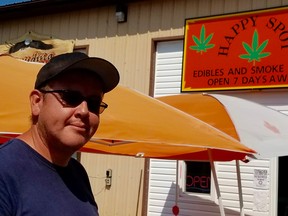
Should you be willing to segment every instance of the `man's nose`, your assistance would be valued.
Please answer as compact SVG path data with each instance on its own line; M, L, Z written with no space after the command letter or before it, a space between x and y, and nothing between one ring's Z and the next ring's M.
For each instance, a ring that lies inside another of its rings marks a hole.
M82 101L78 106L77 108L78 112L82 115L84 114L88 114L89 112L89 110L88 105L86 101Z

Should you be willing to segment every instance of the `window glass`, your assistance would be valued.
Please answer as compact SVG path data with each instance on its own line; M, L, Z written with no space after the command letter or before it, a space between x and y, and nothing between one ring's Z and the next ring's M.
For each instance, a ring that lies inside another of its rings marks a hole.
M185 161L186 167L186 182L185 186L186 188L186 192L190 192L201 193L210 194L211 188L211 172L210 163L208 162Z

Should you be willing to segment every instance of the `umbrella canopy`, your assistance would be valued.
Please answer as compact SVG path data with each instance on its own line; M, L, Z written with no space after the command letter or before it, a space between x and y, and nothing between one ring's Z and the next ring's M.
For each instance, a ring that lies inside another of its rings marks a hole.
M104 99L109 105L108 109L101 115L101 121L100 126L97 132L90 142L85 145L82 151L115 154L131 155L135 156L174 159L184 159L209 160L207 149L211 150L214 160L224 160L243 159L247 154L255 152L252 149L248 148L240 143L235 139L205 123L160 101L131 89L119 85L115 90L105 95ZM2 142L18 134L22 133L28 129L30 124L29 115L30 115L29 102L29 94L33 87L36 75L42 64L29 63L15 59L9 56L0 56L1 79L1 98L4 102L0 109L0 137Z
M272 157L288 155L288 116L270 108L247 100L231 96L216 94L208 94L184 94L159 97L158 99L199 119L224 132L237 139L247 146L255 150L259 154L253 155L259 158L270 158Z
M14 137L23 132L29 128L30 123L29 114L30 116L29 94L33 88L36 75L37 71L43 66L43 64L26 62L13 58L14 57L3 55L5 56L0 56L0 71L1 81L0 89L1 95L0 120L0 143L2 143L8 139Z
M239 155L242 160L244 155L238 154L246 150L238 147L231 142L236 140L224 133L193 117L153 98L131 89L119 85L115 90L105 96L104 101L108 103L109 107L101 116L101 124L96 134L86 146L81 150L91 152L108 153L126 155L132 155L140 157L191 160L209 160L207 149L211 149L214 160L230 160L237 159ZM102 142L106 139L106 143Z

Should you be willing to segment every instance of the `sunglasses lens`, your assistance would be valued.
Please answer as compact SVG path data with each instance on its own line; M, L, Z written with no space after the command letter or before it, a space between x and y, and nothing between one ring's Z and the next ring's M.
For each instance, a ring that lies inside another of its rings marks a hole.
M59 94L61 102L64 106L71 107L75 107L79 105L84 101L86 100L89 111L94 113L98 114L102 113L107 106L105 103L104 107L101 103L102 99L99 95L99 97L95 96L96 97L91 97L87 98L83 96L80 92L75 91L63 90L54 90L48 91L42 90L42 92L47 93L52 93L56 92Z
M66 105L69 106L73 107L77 106L82 103L84 99L82 95L78 92L66 91L68 92L64 92L60 94L61 98Z
M89 111L93 112L94 113L99 113L99 109L101 101L99 100L101 99L95 98L89 98L87 101Z
M83 102L85 100L87 103L89 111L95 113L99 113L99 109L100 103L101 102L100 98L86 98L81 95L82 94L78 92L74 92L70 91L72 92L66 92L64 93L62 98L65 102L67 106L71 106L73 107L77 106Z

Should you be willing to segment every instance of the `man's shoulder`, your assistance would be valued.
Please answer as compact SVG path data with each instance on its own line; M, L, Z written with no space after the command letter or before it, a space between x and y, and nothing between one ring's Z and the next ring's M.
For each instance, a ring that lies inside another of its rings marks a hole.
M27 155L29 151L26 144L22 141L18 139L13 139L1 145L0 146L0 169L4 167L11 166L17 164L19 164L24 155Z
M23 150L26 149L25 145L26 145L22 140L16 139L12 139L8 141L7 142L0 145L0 155L3 156L6 154L8 153L6 152L11 152L11 151L16 153L15 151L19 150Z

